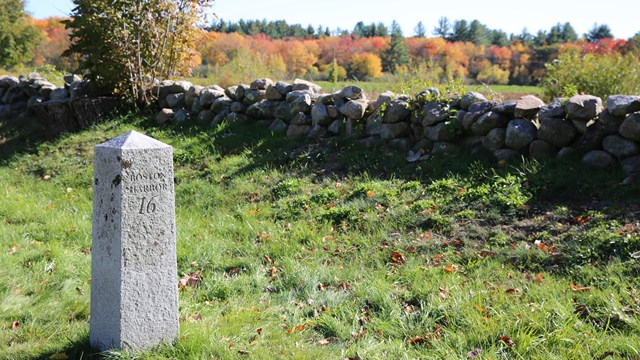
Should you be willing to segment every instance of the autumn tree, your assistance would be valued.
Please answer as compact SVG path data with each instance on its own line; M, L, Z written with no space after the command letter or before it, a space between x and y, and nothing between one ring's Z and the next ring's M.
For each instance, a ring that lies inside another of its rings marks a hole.
M382 67L384 71L395 73L398 66L409 64L410 59L408 55L408 48L403 37L401 28L397 22L393 20L390 43L388 48L382 53Z
M352 56L352 59L350 69L351 76L355 77L357 79L363 80L373 78L377 78L382 76L382 64L381 59L377 56L373 54L367 53L357 53Z
M205 8L211 4L211 0L123 0L114 2L109 0L73 0L75 7L66 25L71 31L72 45L65 54L80 54L79 69L88 77L99 92L123 94L139 104L147 104L151 102L150 90L155 79L169 78L179 74L186 74L196 58L195 45L197 25L202 21Z
M36 28L27 24L25 20L27 16L24 10L25 3L24 0L0 0L0 67L12 66L32 59L32 51L38 44L41 38L40 31Z

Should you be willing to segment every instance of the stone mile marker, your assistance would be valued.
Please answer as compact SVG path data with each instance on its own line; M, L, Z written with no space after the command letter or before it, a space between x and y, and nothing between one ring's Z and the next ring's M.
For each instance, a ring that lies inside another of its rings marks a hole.
M163 343L171 344L177 340L179 329L177 269L172 147L135 131L130 132L95 146L92 248L92 278L90 312L90 344L101 351L112 349L147 349Z

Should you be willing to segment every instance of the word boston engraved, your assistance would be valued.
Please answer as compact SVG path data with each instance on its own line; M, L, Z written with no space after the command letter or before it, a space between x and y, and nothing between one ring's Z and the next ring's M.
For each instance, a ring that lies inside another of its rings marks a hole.
M175 343L179 332L176 244L175 239L175 208L173 176L173 149L168 145L134 131L125 134L104 143L95 146L92 248L92 284L91 295L90 344L101 351L112 349L147 349L163 343Z

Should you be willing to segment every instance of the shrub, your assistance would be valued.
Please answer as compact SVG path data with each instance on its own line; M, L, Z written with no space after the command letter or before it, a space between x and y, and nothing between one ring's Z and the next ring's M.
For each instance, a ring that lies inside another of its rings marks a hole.
M564 96L568 87L574 89L579 93L584 93L602 97L617 94L640 94L640 61L638 52L630 52L623 55L619 53L595 54L591 53L583 55L576 49L569 49L561 53L556 61L546 65L547 71L543 84L547 96L551 98Z
M64 55L79 54L80 58L79 68L92 83L97 91L108 94L115 93L122 94L140 104L147 104L151 102L150 92L154 79L186 74L197 56L194 50L197 24L201 21L206 7L210 4L212 0L148 0L144 1L130 0L115 1L103 0L74 0L75 7L72 11L71 19L65 21L66 28L71 29L72 44Z

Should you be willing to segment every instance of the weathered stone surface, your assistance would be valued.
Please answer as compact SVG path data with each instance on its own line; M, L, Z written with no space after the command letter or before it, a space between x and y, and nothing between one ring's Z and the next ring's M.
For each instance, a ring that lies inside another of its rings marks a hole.
M312 127L309 125L290 125L287 130L286 135L289 138L293 138L303 136L307 136L309 132L310 132Z
M602 169L610 167L615 163L615 158L609 153L605 151L601 150L595 150L587 153L583 156L581 161L584 165L597 168L602 168Z
M40 96L46 99L50 99L50 96L53 90L55 90L57 87L55 85L51 84L49 85L45 85L40 88L38 92Z
M344 121L340 120L335 120L328 126L328 131L333 134L338 135L344 132L345 128L345 126Z
M559 151L556 157L557 160L562 161L567 161L579 159L578 153L576 149L572 147L564 147L559 150Z
M277 108L280 104L277 102L266 100L256 103L255 103L248 107L245 111L246 115L255 119L263 120L266 119L273 119ZM230 111L234 111L232 106ZM235 112L240 113L240 110Z
M576 95L568 99L566 106L567 117L572 120L576 120L584 122L594 119L598 116L603 109L602 99L598 97L590 95Z
M515 160L520 158L522 155L521 153L512 149L498 149L493 152L493 157L497 160L499 165L503 164L503 163Z
M67 74L63 76L63 80L65 84L70 84L76 81L80 81L82 80L79 75L73 74Z
M571 122L563 119L553 118L545 118L540 123L540 127L538 130L538 138L558 147L563 147L570 144L578 132Z
M550 103L545 105L539 110L538 115L539 119L554 118L566 118L566 108L565 104L568 99L562 98L556 98Z
M230 113L229 109L224 108L220 112L216 114L210 124L210 127L215 127L221 123L226 120Z
M209 108L213 103L216 99L224 97L226 92L222 92L217 90L211 89L203 89L200 94L200 104L202 108ZM235 99L235 94L233 98L230 97L226 97L230 99Z
M339 96L346 99L355 100L361 99L366 97L363 91L360 87L353 85L349 86L347 86L340 91Z
M313 126L307 136L309 138L311 138L316 139L325 137L329 135L329 133L326 127L321 126L317 125L319 126Z
M494 151L499 149L505 146L506 128L496 128L492 130L486 135L482 139L482 146L486 149L490 151Z
M457 136L452 130L452 126L448 121L443 123L439 123L433 126L429 126L424 128L424 137L431 141L436 142L449 142L455 140Z
M619 116L623 117L631 113L635 112L640 111L640 96L620 95L612 95L607 97L606 103L608 111L615 116Z
M429 126L437 124L437 123L445 121L449 117L448 111L445 110L444 105L438 102L427 102L423 108L424 115L421 122L422 126Z
M391 91L385 91L379 95L375 103L375 108L378 109L380 108L382 104L389 104L391 101L395 96L395 94Z
M312 125L312 120L309 116L305 114L300 112L290 120L290 124L293 125Z
M279 102L276 107L274 111L274 116L277 118L287 121L291 119L292 115L290 103L285 101L286 102Z
M275 85L276 89L284 96L286 96L289 92L293 91L293 88L291 84L282 81L278 81Z
M309 113L311 109L312 100L310 95L305 93L300 96L296 97L290 104L291 113L292 115L296 114L300 112L305 113Z
M186 107L191 108L195 99L195 98L199 97L204 88L203 86L196 85L192 85L189 89L185 94L185 103Z
M186 93L192 85L190 82L186 81L174 81L173 84L168 87L168 91L171 93Z
M249 89L245 91L245 95L242 102L247 105L250 105L261 101L265 99L266 97L266 90Z
M327 106L321 103L317 103L312 106L311 113L312 121L314 126L318 125L323 126L327 126L331 122L331 118L328 113Z
M611 133L617 133L621 125L625 118L624 116L615 116L610 113L608 109L604 109L600 114L597 124L603 127Z
M543 140L537 139L530 144L529 151L529 157L536 159L546 159L555 157L558 151L558 148L551 144Z
M241 98L240 100L236 98L236 94L238 87L237 85L233 85L235 86L230 86L225 89L224 91L224 95L233 100L241 101Z
M195 96L193 100L190 108L193 113L197 113L201 111L202 109L202 107L200 103L200 98L199 96Z
M189 119L190 115L188 111L184 109L178 109L180 110L176 111L171 121L177 124L181 124L186 122Z
M249 117L247 115L239 113L229 112L225 119L228 123L244 123L249 121Z
M520 118L531 119L535 118L539 111L545 104L542 100L535 96L531 95L526 95L517 100L514 115L516 118Z
M276 101L283 100L285 99L285 95L281 93L275 85L271 85L273 86L269 86L266 90L265 96L267 100L271 100Z
M270 130L277 133L285 132L288 128L288 124L281 119L275 119L271 124L269 127L269 131Z
M207 125L211 123L215 115L211 110L207 109L206 109L199 112L196 121L198 125Z
M360 119L363 117L368 106L368 101L365 99L361 99L357 100L350 100L345 103L339 110L343 114L349 118L355 120Z
M621 164L624 172L629 175L636 175L640 174L640 155L635 155L637 156L632 156L625 159L621 161Z
M394 123L408 121L411 112L408 107L409 106L407 102L403 100L398 99L394 99L388 104L385 110L383 118L383 123Z
M503 102L494 106L492 110L492 111L505 115L509 116L513 116L514 115L517 102L516 100L507 100Z
M132 131L108 142L95 146L93 208L91 306L89 341L91 345L101 351L112 349L149 349L164 343L171 344L177 340L179 332L175 213L174 199L173 152L171 147L147 136Z
M292 91L286 94L286 101L288 102L292 102L301 97L307 97L310 99L312 99L313 92L312 92L308 90L295 90L297 91Z
M493 129L497 128L501 128L505 127L508 123L507 117L497 112L490 111L484 114L471 125L471 130L473 134L481 136L486 134Z
M464 110L468 110L471 105L478 102L487 101L486 97L480 93L471 91L473 92L469 92L462 97L460 101L460 107Z
M604 150L610 153L619 159L623 159L640 153L640 146L636 142L626 139L619 135L609 135L604 138L602 142L602 146Z
M270 86L274 85L274 84L273 80L266 78L260 78L262 79L257 79L253 81L250 85L250 88L256 90L265 90Z
M51 92L50 97L51 100L61 100L69 97L69 93L67 89L65 88L56 88Z
M160 125L165 123L169 121L173 118L174 114L174 110L167 108L163 108L156 116L156 123Z
M528 148L531 142L536 139L537 130L535 126L531 121L524 119L516 119L509 122L506 130L505 141L505 145L511 149L518 150Z
M640 142L640 112L634 112L636 113L629 114L624 120L620 126L619 131L620 135L628 139L635 141Z
M377 117L372 117L374 116L370 117L366 120L365 129L365 133L368 135L379 135L382 131L382 120L379 116Z
M173 93L175 94L171 94L167 95L166 100L168 107L173 108L184 107L185 105L185 97L184 93Z
M463 110L459 110L456 115L459 120L461 117L461 122L462 126L465 131L470 131L473 124L484 114L477 112L468 112Z
M293 82L292 89L293 91L298 90L309 90L315 93L319 93L322 90L320 86L311 82L305 80L299 79L295 79Z
M9 88L18 86L19 80L19 79L13 76L3 75L4 76L0 76L0 87Z
M395 138L408 136L410 132L410 127L408 123L404 122L397 123L382 123L380 129L380 137L385 140L389 140ZM368 134L373 134L376 132L368 132Z
M233 102L234 101L226 97L222 97L217 99L212 103L210 110L211 109L214 113L219 113L224 110L228 110Z
M601 149L602 140L606 136L612 133L611 132L599 124L594 126L589 127L586 133L573 143L574 147L581 151L585 153L589 151Z
M495 104L495 102L491 101L480 101L474 103L470 105L467 111L470 112L476 112L484 114L485 113L491 110Z
M232 103L230 107L230 111L233 112L244 113L247 109L247 105L243 104L245 103L235 101L235 102Z

